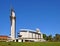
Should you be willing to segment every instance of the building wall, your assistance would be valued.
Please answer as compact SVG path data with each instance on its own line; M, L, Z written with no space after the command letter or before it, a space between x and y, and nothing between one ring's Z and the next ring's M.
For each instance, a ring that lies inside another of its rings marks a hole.
M28 33L26 32L20 32L20 35L22 35L21 39L22 38L28 38Z
M41 38L41 35L39 35L39 38Z
M23 35L18 39L18 42L27 42L25 41L31 42L29 41L34 42L41 42L45 41L43 38L43 34L39 33L41 34L32 32L26 31L27 32L22 31L24 32L19 32L19 35Z
M33 38L35 38L35 33L33 33Z
M32 33L27 32L30 33L28 35L30 36L27 38L32 38Z
M8 36L0 36L0 41L7 41L8 40Z
M42 38L42 35L37 33L25 32L21 32L18 34L23 36L20 38L25 38L36 39Z

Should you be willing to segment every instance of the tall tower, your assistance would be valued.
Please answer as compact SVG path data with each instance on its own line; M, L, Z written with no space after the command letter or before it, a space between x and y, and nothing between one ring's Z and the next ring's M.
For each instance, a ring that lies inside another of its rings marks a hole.
M15 12L12 8L11 10L10 20L11 22L11 40L14 41L15 41L16 35L16 21Z

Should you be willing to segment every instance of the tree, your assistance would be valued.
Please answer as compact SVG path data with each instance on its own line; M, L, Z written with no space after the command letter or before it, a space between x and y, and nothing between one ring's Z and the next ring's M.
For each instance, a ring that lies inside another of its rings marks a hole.
M48 41L52 41L52 35L49 35L47 38Z
M45 34L43 34L43 38L46 40L47 39L47 35Z
M60 34L55 34L55 41L60 41Z
M43 38L47 41L52 41L52 35L47 36L46 34L43 34Z

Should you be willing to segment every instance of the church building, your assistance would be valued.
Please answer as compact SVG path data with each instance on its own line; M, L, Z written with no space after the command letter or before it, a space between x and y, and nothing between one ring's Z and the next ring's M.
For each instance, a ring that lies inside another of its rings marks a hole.
M22 29L18 30L21 32L18 32L18 38L16 38L16 19L15 12L12 8L11 11L10 19L11 23L11 31L9 41L20 42L42 42L46 40L43 39L43 35L40 31L40 29L32 30L26 29Z
M18 32L18 42L41 42L45 41L43 38L43 34L41 33L39 29L34 30L26 29L20 29L20 32Z

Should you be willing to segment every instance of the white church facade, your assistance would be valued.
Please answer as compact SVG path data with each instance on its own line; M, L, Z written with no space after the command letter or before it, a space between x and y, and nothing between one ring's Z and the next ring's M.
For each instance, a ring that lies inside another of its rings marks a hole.
M36 31L27 29L20 29L20 32L18 34L18 42L42 42L46 40L43 39L43 35L38 28L37 30L36 28Z

